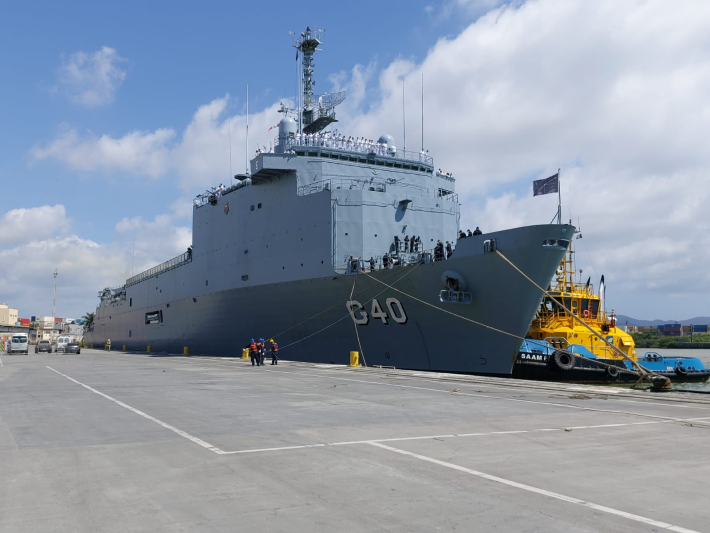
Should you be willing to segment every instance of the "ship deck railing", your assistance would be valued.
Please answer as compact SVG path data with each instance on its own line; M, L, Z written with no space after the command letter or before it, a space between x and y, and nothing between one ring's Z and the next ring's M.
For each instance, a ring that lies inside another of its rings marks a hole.
M361 158L365 160L373 160L380 163L384 163L388 166L395 166L396 162L417 163L426 166L428 171L433 171L434 164L432 156L418 152L398 149L392 154L386 153L376 147L369 147L361 150L339 146L332 146L335 141L330 141L331 146L322 138L309 144L290 139L282 143L277 136L274 140L274 146L279 146L283 145L284 152L292 151L297 152L308 152L308 155L314 155L331 154L344 157L346 159L354 157ZM438 176L454 182L454 177L441 175Z
M341 189L377 192L387 192L388 185L399 187L404 187L416 192L416 196L434 199L439 199L452 202L458 205L458 194L438 188L427 188L395 180L389 181L376 181L371 179L343 178L331 178L298 187L298 195L303 196L327 190L336 190Z
M209 204L213 205L217 203L216 200L221 197L243 187L251 185L251 182L248 178L248 176L242 176L245 178L235 184L225 188L221 193L216 186L206 190L204 193L197 194L193 201L194 208L199 208Z
M162 273L184 265L192 261L191 253L186 252L152 268L142 272L128 279L125 286L128 287L150 278L154 277Z
M437 256L433 249L429 250L419 250L412 252L404 252L403 241L399 241L399 252L395 248L392 252L387 252L389 259L388 264L385 268L383 260L384 254L373 256L375 271L379 270L390 269L422 263L428 264L434 262L445 261L454 257L455 246L452 246L452 255L447 258L445 248L443 255ZM344 256L344 266L338 266L334 268L334 271L340 274L354 274L353 261L357 261L357 269L366 272L371 272L369 258L365 258L349 256ZM392 246L394 249L394 242Z

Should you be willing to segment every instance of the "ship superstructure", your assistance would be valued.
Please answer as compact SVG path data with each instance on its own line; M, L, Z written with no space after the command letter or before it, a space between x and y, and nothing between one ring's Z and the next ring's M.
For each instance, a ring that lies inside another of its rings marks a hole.
M122 345L135 349L181 353L186 346L194 354L235 355L251 337L277 337L283 359L345 364L351 350L360 350L366 363L407 368L509 374L520 344L541 300L541 293L494 252L499 249L537 284L546 284L563 256L575 228L568 225L532 225L458 240L460 208L454 178L436 171L428 153L399 150L392 135L351 136L328 128L336 122L334 109L345 94L313 96L313 54L322 43L322 32L306 29L294 43L303 57L302 96L297 109L283 108L272 153L258 153L250 162L250 173L236 176L236 184L225 190L211 190L197 196L193 208L193 244L186 253L128 279L122 287L103 290L87 343Z

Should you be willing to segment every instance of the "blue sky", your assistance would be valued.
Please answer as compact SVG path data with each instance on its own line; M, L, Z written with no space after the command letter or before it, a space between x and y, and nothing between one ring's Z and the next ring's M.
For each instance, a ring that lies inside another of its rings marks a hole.
M288 32L314 25L326 29L324 50L316 56L316 92L346 89L349 96L337 111L343 133L375 137L387 132L401 139L402 79L407 85L407 139L419 149L421 74L425 80L426 143L438 166L455 173L462 207L462 225L490 230L550 221L556 209L556 197L531 198L531 181L562 169L563 216L581 221L584 237L578 266L595 279L606 274L609 302L619 312L640 318L680 319L710 313L710 219L706 212L710 191L704 184L710 160L706 139L710 137L710 3L695 0L672 6L660 0L515 0L442 0L434 2L374 2L317 4L206 2L132 2L104 5L93 2L4 4L0 13L0 177L4 201L0 213L0 300L20 308L20 316L50 313L53 268L60 269L59 315L75 316L95 307L98 288L120 284L126 276L176 255L190 242L190 199L206 187L229 179L229 130L235 174L244 167L245 85L250 87L250 143L269 144L279 102L294 95L295 55Z
M345 3L331 4L328 9L308 10L308 17L292 2L270 2L268 11L258 2L125 2L120 5L91 2L45 3L18 3L5 11L3 30L0 34L0 68L4 74L0 82L0 112L4 123L13 125L0 130L0 178L3 188L26 207L63 202L87 238L105 240L113 234L114 219L147 214L168 207L178 196L170 185L170 180L136 182L135 178L116 172L104 175L64 168L51 162L32 162L29 152L34 145L49 141L63 125L82 131L119 136L130 130L152 130L162 127L185 128L198 106L228 93L236 98L231 104L233 111L243 112L245 85L249 83L252 111L271 103L274 98L294 95L295 57L288 31L301 31L316 14L319 26L327 29L327 52L318 57L318 73L330 73L375 59L387 64L400 55L420 58L441 34L456 30L457 24L450 20L437 22L425 13L425 2L371 4L371 8ZM103 46L114 48L123 60L117 65L127 73L113 104L89 108L71 103L57 86L57 71L64 59L79 51L93 52ZM110 223L98 223L102 217Z

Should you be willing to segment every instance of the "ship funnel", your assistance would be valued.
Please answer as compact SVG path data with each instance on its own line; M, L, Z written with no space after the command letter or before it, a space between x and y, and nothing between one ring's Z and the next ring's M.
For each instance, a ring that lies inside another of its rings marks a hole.
M602 275L600 281L598 296L600 297L600 309L603 313L605 301L604 303L605 295L605 284L604 275Z

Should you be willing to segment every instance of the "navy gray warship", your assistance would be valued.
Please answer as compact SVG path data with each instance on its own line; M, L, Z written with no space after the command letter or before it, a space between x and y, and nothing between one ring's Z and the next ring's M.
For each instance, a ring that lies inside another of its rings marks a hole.
M250 172L235 177L237 185L197 195L193 209L193 244L187 252L128 279L121 287L102 289L92 329L85 334L86 344L104 345L109 338L114 347L160 352L220 355L239 355L251 338L275 338L280 345L282 359L335 364L348 363L350 351L360 351L363 363L409 369L508 375L543 294L499 255L498 250L537 284L546 287L565 253L575 228L562 224L534 225L459 239L460 207L453 177L435 170L434 161L426 151L412 152L399 149L391 135L370 138L347 136L335 130L335 107L344 99L345 93L314 95L313 57L323 39L322 31L308 29L293 40L301 59L300 97L295 110L283 107L273 150L258 152L249 162ZM451 256L438 241L451 243Z

